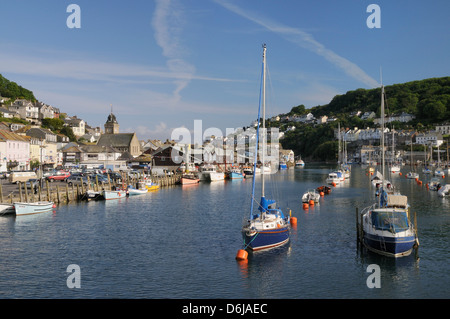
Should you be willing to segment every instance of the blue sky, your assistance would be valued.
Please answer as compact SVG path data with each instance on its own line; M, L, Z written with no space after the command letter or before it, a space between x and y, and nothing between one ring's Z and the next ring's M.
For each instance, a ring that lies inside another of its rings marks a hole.
M328 103L335 95L359 88L371 88L379 85L381 66L384 85L449 75L450 29L450 2L445 0L422 1L412 0L347 0L343 1L261 0L169 0L146 1L142 0L121 1L3 0L1 6L0 74L33 91L37 99L59 108L64 112L85 119L89 125L102 127L112 106L120 125L120 132L136 132L139 139L169 139L174 128L183 127L193 130L194 120L202 120L202 129L217 127L225 133L226 128L235 128L249 125L257 116L263 43L267 43L268 79L267 116L288 112L293 106L304 104L307 108ZM65 11L72 2L80 6L81 28L67 28L66 21L71 13ZM368 28L366 21L371 13L365 11L372 2L380 6L381 28Z

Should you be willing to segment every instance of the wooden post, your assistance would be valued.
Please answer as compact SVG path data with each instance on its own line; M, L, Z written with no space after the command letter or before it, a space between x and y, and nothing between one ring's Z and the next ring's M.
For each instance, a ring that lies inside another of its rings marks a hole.
M50 190L49 184L48 180L46 180L47 194L47 200L50 201L51 201Z
M32 202L36 202L35 201L34 186L33 185L32 187L30 182L30 186L31 194Z
M95 178L96 176L96 189L97 187L96 191L99 191L99 185L98 181L98 177L96 174Z
M27 187L26 182L23 183L25 195L25 201L28 203L29 202L28 197L28 191Z
M42 200L41 197L41 185L39 185L38 188L38 200L41 201Z
M109 173L107 173L108 182L109 188L110 192L111 190L111 183Z
M24 201L23 200L22 193L22 187L21 182L18 182L19 186L19 190L20 202Z
M60 200L60 196L59 187L57 186L56 185L57 197L58 205L61 201Z
M70 201L69 194L69 188L67 182L66 184L66 195L67 199L66 199L68 203Z
M0 202L3 203L3 195L2 188L2 184L0 184Z

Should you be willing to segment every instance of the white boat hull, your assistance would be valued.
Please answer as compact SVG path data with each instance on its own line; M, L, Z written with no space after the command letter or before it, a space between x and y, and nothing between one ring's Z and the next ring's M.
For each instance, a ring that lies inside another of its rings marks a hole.
M103 191L103 195L105 199L105 200L109 200L118 199L126 197L126 191L123 190L119 191L109 191L105 190Z
M52 211L54 204L54 203L49 201L46 201L42 202L36 202L32 203L18 202L14 203L15 212L17 216L23 215L27 215L36 214Z

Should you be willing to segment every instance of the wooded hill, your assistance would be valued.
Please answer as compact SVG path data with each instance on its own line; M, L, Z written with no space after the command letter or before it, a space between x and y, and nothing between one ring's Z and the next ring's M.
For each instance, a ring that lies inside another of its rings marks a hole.
M301 155L305 159L320 161L332 161L337 158L338 145L334 138L334 130L340 122L341 127L358 128L375 127L373 120L365 121L356 116L351 117L350 113L359 111L363 112L374 111L380 118L380 110L381 88L373 89L359 89L348 92L342 95L337 95L327 104L306 109L303 105L293 107L289 113L279 115L302 115L310 112L317 118L321 116L336 117L337 121L319 125L303 124L296 122L269 122L269 126L279 127L282 132L289 126L296 126L296 130L287 132L281 141L283 148L293 150L297 155ZM440 78L433 78L386 86L385 91L386 96L385 111L387 115L399 114L403 112L415 115L416 119L407 123L396 122L392 123L396 129L412 129L422 131L434 129L436 124L450 121L450 76Z
M17 99L25 99L34 102L37 100L34 96L33 92L29 90L24 88L16 83L5 78L0 74L0 96L4 97L9 98L13 101Z

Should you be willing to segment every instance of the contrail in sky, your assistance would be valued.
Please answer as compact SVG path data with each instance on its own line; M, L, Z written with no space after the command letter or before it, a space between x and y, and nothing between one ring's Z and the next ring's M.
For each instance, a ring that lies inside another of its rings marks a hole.
M362 69L352 62L340 56L324 46L324 45L316 41L312 35L300 29L283 25L267 18L261 17L256 14L245 11L239 7L224 0L214 0L214 1L228 10L261 26L272 32L279 34L287 40L311 51L321 56L342 70L350 76L372 88L379 86L379 83L363 71Z

